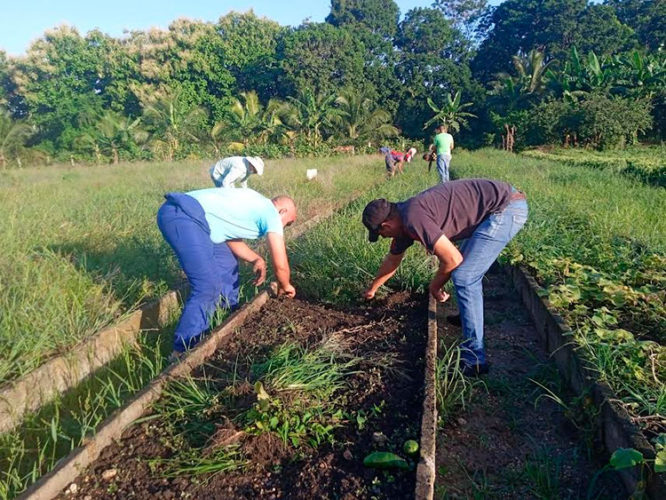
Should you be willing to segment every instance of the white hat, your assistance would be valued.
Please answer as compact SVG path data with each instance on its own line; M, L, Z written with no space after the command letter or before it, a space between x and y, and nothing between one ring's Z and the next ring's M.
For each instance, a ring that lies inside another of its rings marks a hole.
M258 175L263 175L264 168L264 164L263 160L259 157L247 157L247 161L254 167Z

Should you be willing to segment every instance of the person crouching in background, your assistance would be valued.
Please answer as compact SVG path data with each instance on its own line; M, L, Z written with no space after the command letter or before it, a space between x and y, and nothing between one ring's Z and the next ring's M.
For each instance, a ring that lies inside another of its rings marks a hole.
M241 188L248 188L247 180L253 174L263 175L264 169L264 161L259 157L248 157L234 156L222 159L212 166L209 171L212 179L216 187L232 188L236 187L235 183L240 182Z
M387 147L380 148L380 152L384 154L387 173L388 177L393 177L398 170L402 174L404 171L404 162L410 163L417 151L415 148L411 148L405 153L393 150Z

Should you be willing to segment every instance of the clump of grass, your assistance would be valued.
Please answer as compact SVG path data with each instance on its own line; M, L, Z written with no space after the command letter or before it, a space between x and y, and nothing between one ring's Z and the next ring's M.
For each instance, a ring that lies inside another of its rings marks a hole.
M261 379L272 389L279 392L286 391L298 391L319 399L325 399L343 386L345 377L351 374L353 368L360 360L342 352L329 344L313 349L303 347L294 342L288 341L276 348L270 357L262 363L255 364L252 368L254 378Z
M473 381L465 377L460 369L461 357L461 352L458 344L446 345L442 343L440 349L440 355L435 367L436 379L436 399L438 411L438 415L441 426L454 413L460 409L464 409L472 396L475 385L483 383L479 380Z
M560 479L562 472L562 457L554 454L554 452L546 447L540 446L535 448L531 455L527 457L523 469L524 474L531 492L539 499L557 499L561 497L560 484Z
M276 348L266 361L253 366L253 375L259 380L254 384L258 402L239 418L244 424L247 432L259 434L266 432L272 432L279 436L282 441L297 447L305 443L315 448L325 442L332 443L334 439L333 430L340 425L343 415L342 409L334 397L336 391L344 387L346 378L354 373L354 368L361 360L345 353L331 342L312 348L303 347L291 341L287 341Z
M202 455L200 449L191 449L186 451L182 451L172 458L165 458L154 459L149 462L151 469L160 471L163 476L172 478L184 475L195 476L207 475L209 480L216 474L223 473L241 469L246 465L247 461L243 458L238 445L234 444L215 448L208 455Z

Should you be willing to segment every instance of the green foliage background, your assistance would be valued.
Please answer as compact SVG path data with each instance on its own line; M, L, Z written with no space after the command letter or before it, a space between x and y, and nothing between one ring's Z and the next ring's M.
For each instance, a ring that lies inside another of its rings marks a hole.
M642 138L662 139L666 133L666 57L663 46L666 29L666 4L658 0L608 0L602 4L579 0L507 0L492 8L485 0L436 2L432 8L415 8L401 15L394 0L333 1L326 22L287 27L250 13L230 13L211 23L178 18L165 30L134 31L119 40L96 30L83 35L67 25L49 30L20 57L10 57L0 50L0 113L29 134L12 132L11 127L0 127L0 168L57 162L116 163L121 160L209 157L250 151L268 156L309 156L329 153L336 145L353 145L360 149L374 149L392 139L387 127L360 137L349 136L344 121L331 122L332 109L320 112L319 135L315 141L310 127L290 120L290 100L311 92L320 104L352 91L388 116L382 125L393 126L408 140L429 140L433 130L423 125L434 117L428 97L439 107L457 93L477 118L457 134L460 145L501 144L506 125L516 126L515 148L571 141L599 148L619 147ZM255 94L260 107L256 119L275 128L272 137L245 131L241 141L232 132L212 134L233 114L234 101L249 93ZM611 117L623 113L622 123ZM537 120L545 112L548 122Z

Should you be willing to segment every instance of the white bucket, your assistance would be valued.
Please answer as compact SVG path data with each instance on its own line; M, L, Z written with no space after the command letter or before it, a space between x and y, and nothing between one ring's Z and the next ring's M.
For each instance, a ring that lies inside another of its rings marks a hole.
M307 169L306 172L306 176L308 180L310 180L314 179L317 175L317 169Z

